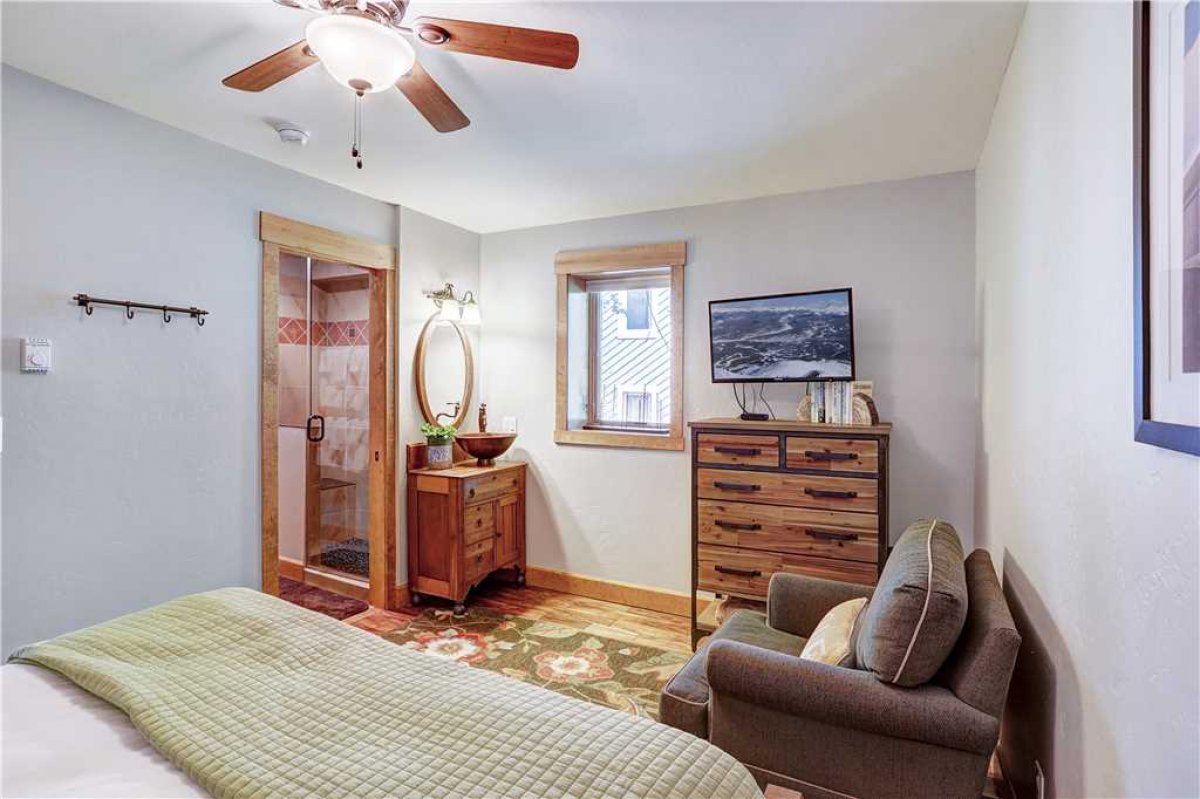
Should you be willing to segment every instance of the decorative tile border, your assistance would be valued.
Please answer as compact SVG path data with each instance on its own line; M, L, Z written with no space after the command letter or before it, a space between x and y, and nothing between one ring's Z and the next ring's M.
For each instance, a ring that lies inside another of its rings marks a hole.
M313 344L317 346L345 346L368 345L369 320L350 320L337 322L313 322L312 327ZM280 317L278 343L283 344L307 344L308 340L305 320L291 317Z

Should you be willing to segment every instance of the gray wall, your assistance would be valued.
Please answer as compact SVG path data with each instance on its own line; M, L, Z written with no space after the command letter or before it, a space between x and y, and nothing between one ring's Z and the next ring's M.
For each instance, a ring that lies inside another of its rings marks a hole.
M2 529L3 650L187 593L228 585L259 584L259 248L256 215L261 208L387 243L396 242L397 209L342 190L5 67L3 71L3 411L5 418ZM75 293L203 306L212 313L202 330L183 317L165 326L151 313L126 321L121 310L99 309L89 318L68 302ZM54 341L54 370L48 375L19 374L19 337L44 336Z
M399 208L400 268L398 334L398 398L399 459L403 466L405 444L423 441L420 430L423 419L416 398L413 372L415 347L423 327L436 307L424 296L424 292L441 288L447 282L452 282L459 294L472 290L485 305L487 300L480 297L479 266L480 235L410 209ZM450 410L443 404L451 397L460 397L463 371L462 352L452 328L442 325L432 335L427 358L427 385L434 413ZM405 504L407 473L400 467L398 474L398 582L408 583ZM475 430L479 395L475 393L463 429ZM479 327L467 327L467 332L475 352L477 380L479 353ZM491 429L500 429L494 422Z
M974 187L971 173L939 176L483 235L481 275L485 298L481 395L495 421L508 414L521 417L516 453L531 463L528 511L529 562L533 565L680 591L689 586L689 454L557 445L553 443L555 381L555 254L558 250L687 239L690 251L685 272L685 418L736 415L729 387L710 383L706 303L712 299L848 286L854 287L857 366L861 378L874 380L881 415L894 423L890 521L894 534L922 514L948 518L970 543L973 518L973 471L977 416L974 329ZM778 416L794 417L799 394L795 386L772 386L766 391Z
M1049 797L1200 797L1197 694L1200 677L1198 562L1200 555L1200 459L1134 442L1132 434L1132 127L1130 123L1132 15L1128 4L1029 4L977 172L978 294L981 343L982 432L977 473L977 534L1003 570L1004 587L1025 642L1018 662L1001 744L1002 765L1021 797L1034 797L1035 762L1042 764Z

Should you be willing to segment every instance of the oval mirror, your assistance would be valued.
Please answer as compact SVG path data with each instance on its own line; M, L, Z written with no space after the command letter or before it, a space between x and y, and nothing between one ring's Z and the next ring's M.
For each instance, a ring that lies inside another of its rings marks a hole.
M423 418L431 424L451 424L461 430L469 412L473 389L473 354L469 338L462 326L455 322L439 320L439 313L434 313L422 328L416 347L414 369L417 399ZM458 414L454 413L454 403L459 403ZM441 421L436 418L438 413L442 414Z

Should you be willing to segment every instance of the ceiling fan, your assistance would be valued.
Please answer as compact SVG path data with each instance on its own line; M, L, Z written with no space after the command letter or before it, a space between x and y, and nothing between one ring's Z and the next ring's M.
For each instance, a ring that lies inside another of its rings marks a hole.
M401 24L410 0L275 0L278 4L317 14L307 25L303 39L223 79L226 87L257 93L320 61L334 79L361 96L397 87L437 131L444 133L466 128L470 120L418 62L415 49L406 37L415 38L421 45L456 53L466 53L571 70L578 60L579 40L572 34L476 22L427 17L418 18L409 26ZM353 155L358 158L358 115L356 111L356 140Z

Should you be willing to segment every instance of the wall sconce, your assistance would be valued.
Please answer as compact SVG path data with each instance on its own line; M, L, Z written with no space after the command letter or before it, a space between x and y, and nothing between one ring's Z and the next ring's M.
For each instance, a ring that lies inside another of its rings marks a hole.
M434 302L435 306L440 310L437 317L439 321L460 323L464 325L478 325L482 322L478 303L472 291L467 291L460 296L455 293L455 289L452 283L447 282L441 289L425 292L425 296Z

